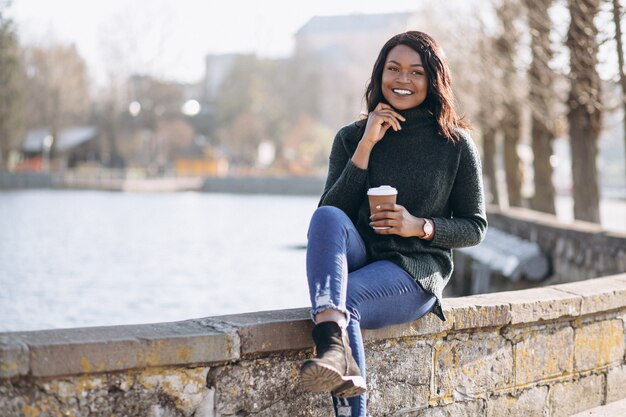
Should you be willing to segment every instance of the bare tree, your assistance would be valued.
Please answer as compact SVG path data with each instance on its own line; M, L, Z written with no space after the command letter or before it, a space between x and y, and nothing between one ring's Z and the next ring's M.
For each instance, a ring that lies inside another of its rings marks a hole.
M519 33L515 27L515 22L521 12L518 2L505 0L497 7L496 12L502 27L502 31L496 42L496 50L501 61L502 81L509 89L503 101L503 115L500 128L504 139L504 160L508 198L510 206L522 206L522 197L521 193L522 181L522 166L520 158L517 152L517 146L519 142L521 130L521 104L517 89L521 83L517 70L517 49L519 42Z
M19 128L19 102L21 95L19 85L19 75L21 70L18 55L18 46L11 20L5 16L5 11L9 4L8 2L0 2L0 170L5 170L8 166L8 160L10 152L16 145L15 141L17 137Z
M298 105L297 100L290 88L300 88L300 83L285 79L282 70L290 65L277 61L259 58L253 55L239 55L236 59L231 71L226 75L217 92L215 102L216 122L221 145L228 153L234 165L248 168L256 164L258 147L261 142L270 141L281 153L283 136L288 127L295 123L296 118L308 110L306 105Z
M552 166L549 159L552 154L552 145L555 135L554 88L555 74L549 65L553 55L550 43L551 20L548 11L554 0L525 0L527 11L528 24L530 29L532 61L528 74L529 78L529 100L532 114L531 127L534 173L534 183L535 193L530 205L533 209L549 213L555 214L555 190L552 180Z
M23 89L25 93L25 123L28 128L45 127L49 129L53 138L56 139L60 130L68 125L79 122L85 119L89 109L90 99L88 89L88 81L86 65L83 59L79 54L74 45L53 44L48 46L33 46L24 48L23 58L26 74ZM54 140L52 147L52 152L57 147Z
M619 0L612 0L613 6L613 18L615 26L615 35L619 68L619 74L622 93L623 123L624 135L623 139L625 152L626 152L626 71L624 57L624 52L622 38L621 18L622 14L621 8Z
M159 1L147 8L138 3L129 2L112 18L104 22L99 29L99 42L104 64L101 70L104 76L104 85L100 86L97 102L100 128L104 135L103 147L107 149L108 159L107 163L110 167L121 168L125 167L125 159L134 157L128 143L118 143L124 121L129 116L128 109L131 100L141 101L140 125L148 130L152 144L145 149L145 162L149 164L154 162L156 144L158 140L155 131L159 117L155 112L156 107L163 108L167 105L181 105L179 96L172 103L162 101L164 91L173 86L162 80L167 69L175 65L183 52L180 45L176 45L171 34L176 30L176 9ZM156 89L153 93L142 87L147 85ZM137 92L138 80L142 88Z
M499 205L500 201L496 171L497 148L496 141L502 115L503 87L501 83L502 79L495 53L495 39L486 32L484 25L480 27L482 33L477 46L477 55L482 58L477 66L480 78L476 84L481 86L474 92L478 98L478 110L476 114L476 119L481 131L483 154L482 158L484 175L487 185L487 190L490 195L492 204Z
M570 80L571 84L568 102L568 118L572 157L574 215L576 219L600 223L599 205L599 189L596 159L598 152L598 139L601 128L601 102L600 79L597 69L598 57L597 28L594 21L599 9L600 0L567 0L571 19L566 42L570 52Z

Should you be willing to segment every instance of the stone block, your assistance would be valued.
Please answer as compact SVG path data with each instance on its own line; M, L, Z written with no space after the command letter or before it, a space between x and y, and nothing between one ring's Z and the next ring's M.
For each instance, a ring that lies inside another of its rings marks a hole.
M548 388L544 386L539 386L511 395L503 395L490 398L487 403L487 417L534 417L532 416L542 417L547 409Z
M607 403L624 399L626 399L626 364L618 367L610 369L607 375L607 396L606 401Z
M33 376L56 376L115 371L138 368L178 365L188 365L232 360L239 358L239 341L236 335L222 333L192 321L140 325L82 328L15 333L28 346L30 353L30 371Z
M246 360L231 364L211 368L207 378L208 387L216 392L214 400L216 415L227 416L243 415L276 416L318 416L320 408L326 410L326 416L331 414L332 408L329 395L325 393L317 395L306 393L301 389L298 383L300 365L308 355L301 351L295 354L272 355L262 359Z
M487 327L500 327L509 324L511 320L511 309L509 304L494 298L483 298L476 296L466 296L468 297L448 298L444 300L445 304L450 310L450 318L453 323L453 329L457 330Z
M515 385L518 386L562 375L571 372L573 368L574 347L573 349L574 331L570 326L553 326L539 326L513 330L506 335L514 342L515 360Z
M498 334L485 332L487 333L459 334L435 344L435 396L444 401L462 401L470 399L483 397L489 392L511 386L513 382L513 353L511 343Z
M17 376L27 375L29 370L29 356L28 347L19 338L7 335L3 336L0 335L0 378L9 378Z
M564 317L578 316L580 313L580 308L582 297L556 290L550 287L541 287L524 290L512 291L475 295L476 298L495 301L509 304L511 311L511 324L530 323L545 320L552 320Z
M285 310L267 311L221 316L205 319L202 323L212 326L228 325L235 329L241 341L241 355L249 355L257 353L263 353L312 348L313 344L311 333L313 325L308 308L298 308Z
M571 382L558 383L550 387L549 400L548 400L551 412L551 417L568 417L579 412L601 405L604 397L604 375L590 375Z
M612 310L626 307L626 279L621 279L626 277L626 273L612 276L592 279L572 283L557 285L551 287L557 290L580 296L582 297L580 314L583 315Z
M136 375L136 380L141 387L147 391L163 393L176 403L177 409L183 412L183 415L192 415L196 409L201 403L207 393L206 379L209 368L172 368L160 369L156 372L149 368L144 370Z
M624 355L625 348L624 343L624 329L622 321L616 319L586 324L576 328L574 341L575 349L575 369L581 371L588 370L604 366L613 362L621 362Z
M5 417L16 417L99 416L146 416L179 417L195 415L199 416L210 416L214 414L201 414L197 411L207 394L206 383L207 368L173 368L154 368L124 372L94 375L84 375L50 379L26 378L14 384L0 384L0 416Z
M433 362L433 348L423 341L409 338L405 339L392 339L381 342L371 342L366 345L367 379L369 394L368 407L372 415L391 415L402 410L424 408L428 406Z

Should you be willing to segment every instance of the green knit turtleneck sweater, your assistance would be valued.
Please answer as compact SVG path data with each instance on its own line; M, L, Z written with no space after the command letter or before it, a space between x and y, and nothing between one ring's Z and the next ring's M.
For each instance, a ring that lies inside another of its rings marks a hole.
M350 160L365 129L358 123L353 123L340 129L335 138L330 156L328 177L319 205L330 205L342 209L353 221L365 242L370 262L386 259L396 263L408 272L423 288L436 296L438 301L433 311L440 319L445 320L441 307L442 290L449 280L453 269L452 249L476 245L483 239L487 226L485 211L480 158L475 145L467 132L459 130L459 139L455 144L438 133L436 119L425 109L419 106L415 108L398 112L406 118L398 132L389 129L371 152L368 169L360 169ZM432 219L435 227L434 239L430 242L414 237L407 238L396 235L377 235L369 225L369 207L366 193L368 188L389 184L398 190L397 203L405 207L412 216Z

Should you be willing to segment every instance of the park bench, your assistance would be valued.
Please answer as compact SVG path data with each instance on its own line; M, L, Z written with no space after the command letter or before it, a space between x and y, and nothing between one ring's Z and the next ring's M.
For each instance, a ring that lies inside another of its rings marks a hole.
M538 244L491 227L487 230L485 238L481 244L472 247L457 249L455 255L455 281L456 291L460 295L467 295L491 292L499 288L494 288L493 277L498 276L513 282L517 282L523 279L538 283L548 277L550 270L550 263L548 258L541 250Z

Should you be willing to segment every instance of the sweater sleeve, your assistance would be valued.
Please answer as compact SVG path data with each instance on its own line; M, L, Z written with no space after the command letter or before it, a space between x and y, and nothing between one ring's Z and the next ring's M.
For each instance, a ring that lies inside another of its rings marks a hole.
M323 193L318 206L334 206L341 209L351 218L356 218L358 210L366 192L367 170L359 168L352 162L351 157L344 143L344 136L348 127L339 130L334 140L329 159L329 170Z
M459 165L450 196L450 206L452 213L452 218L436 217L432 219L435 226L435 235L430 245L451 249L477 245L483 240L487 226L483 187L481 163L477 148L467 134L463 134L459 143L461 147Z

